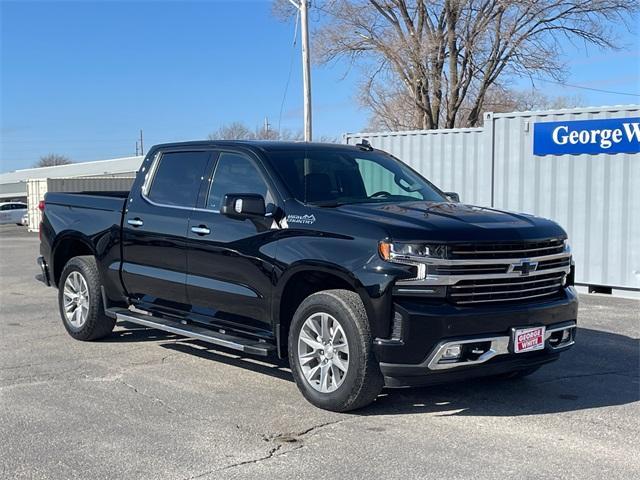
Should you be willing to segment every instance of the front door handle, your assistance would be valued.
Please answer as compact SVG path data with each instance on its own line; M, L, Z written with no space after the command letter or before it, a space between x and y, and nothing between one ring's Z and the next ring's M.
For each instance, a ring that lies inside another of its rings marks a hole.
M143 225L144 223L142 219L135 217L137 218L129 219L128 218L127 223L132 226L135 227L139 227Z
M204 225L203 225L191 227L192 232L202 236L207 235L211 233L210 229Z

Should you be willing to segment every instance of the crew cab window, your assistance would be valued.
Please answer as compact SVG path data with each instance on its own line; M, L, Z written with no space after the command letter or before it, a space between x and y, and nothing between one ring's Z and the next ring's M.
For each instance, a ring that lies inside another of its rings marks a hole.
M12 208L11 204L6 204L1 206L0 205L0 210L3 211L12 209Z
M266 183L257 167L246 157L240 154L229 152L222 152L219 157L215 170L207 202L207 208L216 211L221 209L222 203L226 194L258 194L264 197L267 205L273 202Z
M165 205L187 207L191 208L196 206L200 186L210 156L210 152L172 152L162 154L155 172L147 197L154 202Z

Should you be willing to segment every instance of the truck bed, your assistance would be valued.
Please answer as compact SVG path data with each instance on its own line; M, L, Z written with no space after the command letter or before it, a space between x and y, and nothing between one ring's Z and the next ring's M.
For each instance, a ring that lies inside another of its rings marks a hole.
M93 191L91 192L75 192L71 193L57 192L51 192L46 194L45 199L46 206L53 205L91 209L98 210L117 211L120 215L124 209L124 205L129 194L129 191L109 191L99 192Z

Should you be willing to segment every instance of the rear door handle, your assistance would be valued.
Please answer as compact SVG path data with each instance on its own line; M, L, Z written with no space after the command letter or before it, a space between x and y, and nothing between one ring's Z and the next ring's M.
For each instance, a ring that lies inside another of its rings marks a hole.
M191 227L192 232L202 236L211 234L211 230L207 227L203 225Z
M135 217L137 218L129 219L128 218L127 223L132 226L135 227L139 227L143 225L144 223L142 219Z

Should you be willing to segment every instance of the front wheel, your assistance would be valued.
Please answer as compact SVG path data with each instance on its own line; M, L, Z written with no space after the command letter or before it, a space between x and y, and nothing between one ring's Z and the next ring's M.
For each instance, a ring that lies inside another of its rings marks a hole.
M65 266L60 277L58 294L59 308L63 323L68 333L74 338L80 340L95 340L109 335L113 330L116 320L105 315L100 286L100 279L95 258L90 256L80 256L72 258Z
M346 290L327 290L313 294L303 301L294 314L288 338L290 364L297 386L308 401L318 407L332 411L343 412L364 407L374 401L383 386L383 378L372 351L372 338L366 313L360 297L354 292Z

